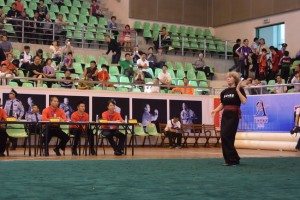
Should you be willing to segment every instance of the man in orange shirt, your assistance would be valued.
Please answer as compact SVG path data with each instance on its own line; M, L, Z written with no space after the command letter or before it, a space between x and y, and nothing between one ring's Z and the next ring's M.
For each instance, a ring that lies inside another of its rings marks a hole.
M102 135L106 137L114 150L114 154L119 156L123 154L124 154L124 145L126 136L119 131L117 126L109 126L106 125L102 126ZM115 108L116 104L114 100L110 100L109 102L108 100L108 110L102 113L102 118L103 120L107 120L109 122L124 122L120 114L121 113L115 112ZM118 144L115 142L113 138L115 136L118 140Z
M48 129L47 141L44 141L48 144L53 136L55 136L59 138L60 139L60 143L54 148L54 152L55 152L57 156L61 156L61 154L59 150L60 149L64 150L68 141L69 141L69 136L64 132L62 130L58 124L53 124L49 126ZM42 113L42 121L48 121L52 118L59 118L61 122L67 121L66 120L66 115L63 110L58 107L59 106L59 102L57 97L51 97L50 102L50 106L44 109ZM49 153L47 149L44 155L49 156Z
M109 81L110 77L108 72L107 65L103 64L101 66L101 71L98 71L97 75L98 79L99 80L101 85L105 86L109 86L109 84L107 82Z
M0 124L0 157L6 156L4 154L7 141L8 136L6 131L5 126L4 124ZM0 121L6 121L7 115L4 109L2 108L0 108Z
M75 136L73 145L72 150L72 155L78 155L77 150L78 144L80 141L80 136L85 134L88 136L88 140L90 145L90 153L93 155L97 154L96 153L94 149L94 140L92 130L90 129L89 128L87 124L83 125L71 125L70 128L70 134L74 135ZM74 122L89 122L89 114L85 112L85 103L83 102L79 102L77 106L77 111L73 112L71 116L71 121Z
M188 84L189 82L189 81L185 76L183 80L184 84L185 87L177 87L172 89L172 93L177 93L186 94L193 95L194 93L194 88L189 87L192 86Z

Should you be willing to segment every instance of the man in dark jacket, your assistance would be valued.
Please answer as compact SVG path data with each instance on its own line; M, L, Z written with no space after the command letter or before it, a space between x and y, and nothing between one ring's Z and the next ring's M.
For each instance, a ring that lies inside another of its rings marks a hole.
M119 61L121 56L121 48L120 43L117 42L116 39L112 39L108 34L105 38L105 40L108 44L108 49L106 53L107 56L111 50L113 54L112 55L112 62L110 63L114 64L118 64Z

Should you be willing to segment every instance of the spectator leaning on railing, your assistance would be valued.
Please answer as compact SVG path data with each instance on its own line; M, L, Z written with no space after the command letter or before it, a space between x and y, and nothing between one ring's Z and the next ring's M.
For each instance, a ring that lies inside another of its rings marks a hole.
M291 83L294 84L294 92L300 92L300 71L298 71L294 74L296 75L292 78Z

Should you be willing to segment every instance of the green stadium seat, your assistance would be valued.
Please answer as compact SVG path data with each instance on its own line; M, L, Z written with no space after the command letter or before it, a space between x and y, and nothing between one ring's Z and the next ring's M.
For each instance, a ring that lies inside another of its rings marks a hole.
M196 76L197 80L203 81L207 81L207 78L204 72L202 71L198 71L197 74L197 78Z
M141 93L142 91L138 88L133 88L132 91L133 92Z
M71 39L73 38L73 30L69 29L67 29L67 31L66 38Z
M178 32L180 35L181 36L186 36L187 35L187 31L185 26L180 26Z
M98 60L98 68L101 68L102 63L103 64L108 65L108 62L106 58L101 56L100 56Z
M116 83L118 83L119 82L117 77L112 75L110 75L110 77L109 82Z
M80 13L78 7L72 6L70 10L70 14L76 15L80 15Z
M119 70L117 66L110 66L109 69L109 74L112 76L119 76L120 74Z
M155 77L157 78L160 73L162 72L162 69L160 68L156 68L155 71Z
M152 38L152 35L151 30L144 29L143 33L143 37L146 38Z
M28 8L33 9L31 10L36 10L37 8L37 3L32 1L31 1L28 6Z
M22 87L32 88L33 86L33 84L29 82L24 82L22 85Z
M88 8L90 8L90 4L92 4L88 1L83 1L82 4L82 8L90 9Z
M0 5L1 7L6 6L6 4L4 0L0 0Z
M172 62L168 61L167 60L166 65L167 65L169 70L171 69L174 70L174 67Z
M96 60L95 56L90 55L85 58L87 59L85 59L87 63L90 63L92 61L96 61Z
M96 40L100 42L104 42L105 41L105 37L103 33L101 32L97 32L96 36Z
M176 34L178 33L177 26L175 25L171 25L170 28L169 32L170 32L173 34L171 35Z
M197 81L191 80L189 81L189 85L196 87L198 87Z
M149 22L144 22L143 26L143 30L146 31L150 31L151 30L151 26Z
M77 54L74 56L76 63L79 63L84 64L85 62L84 58L81 54Z
M180 62L175 62L175 69L178 70L183 70L183 64Z
M80 40L82 40L83 36L82 30L75 30L73 35L73 39Z
M178 40L177 42L175 41L173 42L172 43L172 47L175 49L180 49L181 48L181 44Z
M185 71L184 73L183 69L178 69L176 73L176 78L179 79L183 79L185 76Z
M66 6L61 6L60 11L60 13L68 14L69 12L69 8Z
M18 87L18 83L11 81L7 84L11 87Z
M70 7L72 7L72 3L71 0L64 0L64 5Z
M194 71L194 67L192 63L188 62L186 62L185 65L185 71Z
M187 70L187 79L190 80L196 80L196 75L194 71L189 70L188 72Z
M152 30L154 31L158 31L159 33L160 29L160 25L157 23L153 23L152 26Z
M116 90L119 92L128 92L128 88L124 87L118 87Z
M84 38L86 39L84 40L93 41L95 38L94 33L90 31L87 31L85 34Z
M97 25L98 23L98 19L94 16L90 16L89 19L89 25Z
M204 33L203 35L207 37L208 36L212 36L210 29L206 29L205 28Z
M177 85L179 86L183 86L184 84L183 80L178 80Z
M137 30L142 30L143 28L142 22L140 21L135 21L134 24L134 29Z
M202 92L206 93L209 93L210 90L208 88L208 83L203 81L200 81L199 84L198 88L199 86L200 90L199 88L198 91L204 93Z
M91 16L90 15L89 10L86 8L82 8L80 11L80 15L87 17Z
M72 8L73 7L81 8L81 6L82 6L80 1L78 0L73 0Z
M14 35L15 33L15 31L12 24L6 23L4 25L4 29L7 33L12 34Z
M100 17L99 20L99 25L106 26L108 25L107 18L104 17Z
M88 22L87 17L84 15L79 15L79 17L78 22L83 24L87 24Z
M76 74L82 75L83 74L83 70L82 65L80 62L75 62L77 63L73 63L73 67L75 71L75 73L78 73Z
M59 13L59 9L57 5L58 4L51 4L50 9L49 10L51 14L51 12L58 13Z

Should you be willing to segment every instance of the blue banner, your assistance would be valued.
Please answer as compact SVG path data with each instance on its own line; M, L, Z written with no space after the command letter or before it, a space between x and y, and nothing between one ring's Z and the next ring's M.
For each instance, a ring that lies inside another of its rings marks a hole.
M246 131L285 132L289 132L293 128L294 124L295 109L300 106L300 94L275 94L271 95L261 95L247 96L247 103L241 106L242 115L242 119L240 121L238 129L241 131Z

